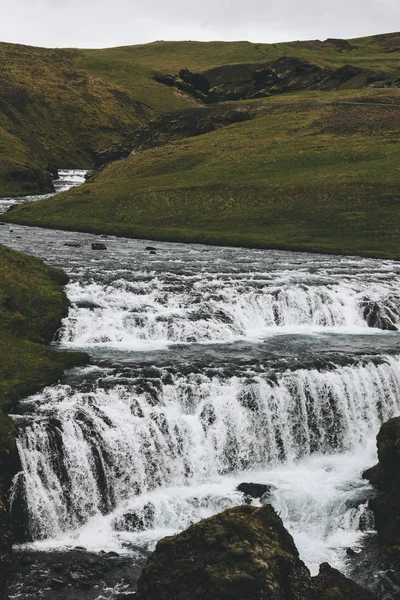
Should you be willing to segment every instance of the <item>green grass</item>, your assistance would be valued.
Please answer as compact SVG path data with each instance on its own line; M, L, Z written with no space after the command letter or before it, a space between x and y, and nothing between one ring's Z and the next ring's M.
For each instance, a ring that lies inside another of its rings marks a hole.
M47 191L49 183L46 166L55 164L62 167L91 167L95 152L105 149L122 138L124 134L159 114L195 105L196 101L189 96L156 82L153 77L156 72L176 74L183 68L199 71L226 64L271 62L283 56L293 56L313 61L323 66L335 68L348 64L385 73L391 77L399 76L400 72L397 52L387 52L385 39L371 37L349 41L355 48L348 52L316 42L300 42L277 44L254 44L246 42L155 42L151 44L98 50L47 49L0 43L0 196L9 196Z
M61 324L61 318L66 315L69 303L61 286L68 281L68 277L58 269L47 267L38 259L26 256L0 245L0 463L4 459L4 455L11 452L14 442L12 421L5 415L18 399L58 380L61 376L64 369L75 364L81 364L87 360L86 355L78 353L56 352L45 346L45 342L51 341L54 334Z
M262 100L267 113L252 120L232 125L205 135L173 142L165 146L133 154L128 158L111 164L99 172L89 184L46 200L20 206L2 217L6 221L49 227L108 233L142 238L352 254L400 259L400 147L399 143L400 107L380 106L373 102L396 102L396 92L388 90L323 93L318 100L331 100L334 105L315 102L313 93L286 95L284 103L277 98ZM340 104L342 101L368 101L367 105Z

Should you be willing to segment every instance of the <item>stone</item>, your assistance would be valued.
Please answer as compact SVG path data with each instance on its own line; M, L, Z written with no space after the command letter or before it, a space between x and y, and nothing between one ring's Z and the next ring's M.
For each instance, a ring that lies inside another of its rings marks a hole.
M314 594L310 597L314 600L377 600L375 594L363 588L353 581L347 578L337 570L333 568L327 563L320 564L319 574L313 578Z
M245 494L246 496L250 496L251 498L258 499L265 495L265 494L269 494L273 486L267 484L251 483L241 483L236 489L241 492Z
M155 250L151 250L149 253L149 254L154 255L156 254L156 251Z
M148 251L156 250L156 248L152 246L146 246L145 250Z
M91 245L92 249L95 250L106 250L107 248L106 244L99 242L93 242Z
M362 473L364 477L382 493L369 501L369 507L373 513L379 541L384 545L393 546L400 546L400 417L395 417L383 424L377 436L378 464Z
M292 537L271 505L266 505L260 508L243 504L190 526L186 531L174 536L165 538L158 543L155 551L149 558L138 582L137 600L256 600L375 600L375 596L326 564L322 565L319 575L313 579L300 558Z

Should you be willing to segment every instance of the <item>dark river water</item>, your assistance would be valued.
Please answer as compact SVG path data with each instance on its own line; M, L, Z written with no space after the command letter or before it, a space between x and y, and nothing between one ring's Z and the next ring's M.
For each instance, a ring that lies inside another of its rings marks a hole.
M397 586L383 585L385 574L377 562L375 570L357 569L347 556L350 547L362 561L365 546L374 542L373 523L366 504L373 490L361 477L362 471L376 462L375 437L383 421L400 413L400 263L390 261L273 251L150 242L8 225L0 225L0 242L63 268L72 278L66 289L72 307L54 341L54 347L83 350L91 354L91 366L70 371L61 382L21 402L14 415L23 470L17 477L13 491L14 504L24 513L25 540L16 549L22 565L10 587L10 598L128 598L136 583L127 578L124 565L136 564L139 571L148 552L160 538L182 530L195 521L246 501L236 487L247 480L272 485L269 498L295 539L301 556L313 574L324 561L378 589L386 589L382 597L391 598ZM46 572L46 562L72 560L79 554L118 559L112 575L98 578L97 587L72 593L71 577L63 582L71 592L32 588L28 571ZM81 182L82 173L65 173L59 187ZM92 250L92 242L103 242L108 249ZM4 200L0 207L7 208L13 201Z

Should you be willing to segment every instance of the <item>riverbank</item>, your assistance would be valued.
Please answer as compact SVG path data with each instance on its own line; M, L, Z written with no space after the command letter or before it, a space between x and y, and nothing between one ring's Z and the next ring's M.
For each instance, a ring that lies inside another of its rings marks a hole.
M40 260L25 255L0 245L0 563L1 567L0 590L4 590L4 583L12 540L12 526L8 515L7 500L12 478L20 466L15 443L15 435L13 421L7 414L19 399L59 380L64 369L87 363L88 357L83 353L57 352L44 345L50 341L61 324L61 319L67 314L69 303L62 288L68 281L68 277L59 269L45 266Z
M164 139L163 146L134 151L127 157L104 166L80 187L38 202L19 206L1 217L4 221L34 226L109 234L142 239L290 250L395 259L400 259L398 221L400 216L398 163L400 156L398 133L400 120L400 107L395 102L395 90L369 90L357 93L344 91L321 95L318 102L303 94L285 95L286 103L269 99L259 99L259 110L248 120L231 124L210 132L181 139Z

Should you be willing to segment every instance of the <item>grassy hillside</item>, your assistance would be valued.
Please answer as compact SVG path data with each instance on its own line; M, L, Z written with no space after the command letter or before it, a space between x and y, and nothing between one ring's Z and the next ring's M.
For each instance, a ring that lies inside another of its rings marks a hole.
M203 71L217 66L241 63L265 64L286 56L310 60L324 68L335 69L347 64L379 73L383 80L399 77L398 50L400 46L399 35L388 35L344 41L310 42L297 42L281 44L252 44L248 42L156 42L151 44L100 50L43 49L11 44L0 44L0 196L44 192L51 188L51 179L48 170L54 166L65 167L92 167L95 153L112 145L132 129L165 112L193 106L199 103L193 96L154 80L157 73L177 75L184 67L193 71ZM352 84L365 85L360 79Z
M317 251L385 257L400 259L400 109L397 90L342 91L320 93L316 101L314 91L258 100L260 111L254 118L224 127L203 135L171 141L162 146L132 153L129 157L105 166L84 186L46 200L16 208L2 217L8 221L50 227L109 233L135 237Z
M50 50L0 43L0 196L47 191L52 189L51 176L46 172L54 166L90 167L93 162L94 152L120 139L128 127L144 122L152 111L135 100L122 88L111 85L76 66L76 51Z

